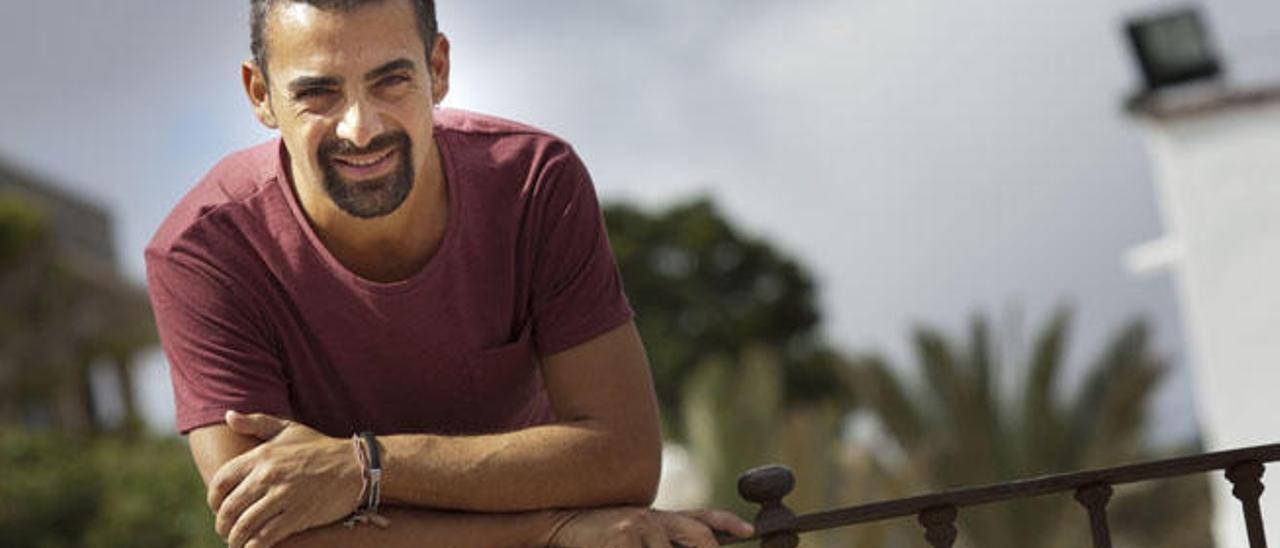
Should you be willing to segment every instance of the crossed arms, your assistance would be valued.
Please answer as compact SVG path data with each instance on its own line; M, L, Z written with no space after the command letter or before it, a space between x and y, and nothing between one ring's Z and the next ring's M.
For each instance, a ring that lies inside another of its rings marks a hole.
M191 431L191 451L209 490L209 504L217 514L217 530L233 547L264 548L283 541L290 546L420 546L428 538L432 546L593 546L616 541L635 546L670 546L672 541L691 546L715 546L709 527L749 536L750 526L723 512L664 513L618 506L648 506L656 490L661 450L657 413L647 363L635 326L629 322L590 341L543 359L544 384L560 422L507 433L465 437L398 435L378 438L384 455L383 501L396 507L387 512L393 524L384 530L373 527L346 528L335 524L355 510L363 476L349 440L326 437L304 425L264 415L228 414L228 422Z

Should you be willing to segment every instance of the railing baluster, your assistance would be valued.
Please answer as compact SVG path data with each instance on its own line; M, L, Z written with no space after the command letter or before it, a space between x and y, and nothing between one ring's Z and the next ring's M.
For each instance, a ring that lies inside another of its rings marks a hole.
M755 520L756 534L749 538L738 538L724 531L716 532L716 539L722 545L759 542L763 548L794 548L800 544L799 534L913 516L924 526L924 538L933 548L952 548L958 537L956 522L959 509L1059 493L1074 493L1076 499L1088 511L1094 548L1111 548L1108 507L1116 486L1223 470L1234 487L1233 493L1242 503L1251 548L1267 548L1259 501L1264 489L1262 481L1266 463L1280 462L1280 444L1267 445L1025 479L990 485L963 488L800 515L796 515L781 502L795 488L795 478L790 470L782 466L765 466L750 470L739 478L738 489L743 498L761 505Z
M752 469L741 475L738 481L738 492L744 499L761 505L761 509L754 518L754 525L758 535L762 535L761 548L795 548L799 543L799 536L794 531L795 514L782 503L782 499L794 489L795 481L793 472L784 466L770 465Z
M1264 472L1264 467L1262 463L1257 461L1248 461L1234 465L1227 469L1226 476L1234 484L1233 495L1242 502L1250 548L1267 548L1260 508L1260 497L1264 489L1261 479Z
M925 539L935 548L951 548L957 537L957 530L954 524L958 514L957 508L953 506L943 506L926 509L918 515L918 522L925 527Z
M1094 548L1112 548L1107 513L1107 505L1113 493L1112 487L1107 484L1091 484L1078 488L1075 494L1075 499L1087 509L1089 517Z

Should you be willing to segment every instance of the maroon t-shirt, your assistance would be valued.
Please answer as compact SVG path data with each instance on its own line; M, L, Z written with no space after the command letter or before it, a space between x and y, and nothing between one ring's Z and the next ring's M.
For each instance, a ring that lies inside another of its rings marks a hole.
M621 325L631 318L589 175L570 147L553 136L512 122L455 110L438 110L434 134L443 159L449 199L447 232L434 258L411 278L392 283L374 283L347 270L323 245L305 217L283 169L288 154L278 140L224 158L174 209L146 249L148 283L162 344L171 365L179 431L223 421L225 410L268 413L291 418L337 437L368 429L380 434L411 432L461 434L510 430L555 419L543 387L538 357L561 352Z

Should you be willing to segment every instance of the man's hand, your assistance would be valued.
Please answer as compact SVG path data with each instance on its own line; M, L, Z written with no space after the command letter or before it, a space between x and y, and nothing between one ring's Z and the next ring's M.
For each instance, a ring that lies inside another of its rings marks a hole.
M351 514L358 506L363 480L363 472L350 442L325 436L306 426L267 415L227 412L227 424L234 432L264 440L261 445L229 461L217 470L209 484L208 503L216 514L216 531L234 548L267 548L289 536L307 529L333 523Z
M672 512L638 508L610 508L608 509L582 510L566 514L560 527L553 535L548 545L557 548L594 548L603 546L622 548L669 548L681 546L691 548L713 548L719 546L713 534L714 530L726 531L742 538L748 537L754 533L752 526L731 513L715 510L699 510Z

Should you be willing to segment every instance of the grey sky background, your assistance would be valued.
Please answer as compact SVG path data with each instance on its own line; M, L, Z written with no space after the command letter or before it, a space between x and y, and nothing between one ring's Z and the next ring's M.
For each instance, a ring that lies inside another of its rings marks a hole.
M576 144L605 199L629 199L656 206L701 193L711 194L738 225L791 251L818 275L827 336L849 351L883 351L904 360L909 327L921 320L959 333L970 314L982 310L1007 321L1017 309L1029 330L1041 325L1054 304L1071 303L1078 314L1070 362L1083 366L1122 321L1140 314L1153 319L1159 347L1178 367L1159 404L1165 434L1186 435L1195 427L1185 345L1170 277L1135 279L1121 270L1121 253L1162 233L1138 124L1121 114L1120 102L1138 83L1119 27L1124 17L1171 3L1133 0L883 0L776 2L757 0L652 0L497 2L440 0L441 27L453 41L453 78L449 106L479 110L545 127ZM141 281L143 246L173 204L224 153L271 137L253 121L239 85L238 65L247 55L247 0L187 1L21 0L0 3L0 156L108 205L116 214L123 269ZM1280 3L1263 0L1217 0L1203 5L1237 84L1280 80ZM150 367L144 403L157 410L169 405L163 368Z

